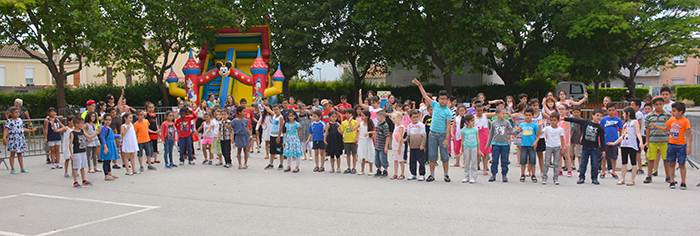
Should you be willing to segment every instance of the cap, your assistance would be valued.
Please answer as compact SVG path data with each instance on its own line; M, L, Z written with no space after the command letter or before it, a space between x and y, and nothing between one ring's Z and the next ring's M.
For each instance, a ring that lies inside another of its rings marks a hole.
M341 94L340 99L347 99L347 96L346 95L342 95Z
M664 99L662 96L655 96L654 98L653 96L652 103L653 103L657 101L662 101L663 103Z
M86 105L90 105L95 104L95 101L93 100L88 100L86 103Z
M322 106L328 103L328 100L324 99L319 103L322 105Z

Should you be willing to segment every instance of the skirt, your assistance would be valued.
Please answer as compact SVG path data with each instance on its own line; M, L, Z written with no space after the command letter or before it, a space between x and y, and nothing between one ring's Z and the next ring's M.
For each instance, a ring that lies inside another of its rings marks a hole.
M490 146L486 146L487 141L488 142L489 135L489 131L487 128L486 128L479 129L478 134L478 136L480 145L479 149L484 155L491 154L491 148Z
M364 138L360 137L358 143L358 153L357 153L360 160L366 160L370 162L374 162L374 152L375 150L373 140L369 138Z
M134 153L138 151L138 144L136 139L132 139L126 138L123 140L122 151L122 152L127 153Z
M8 133L8 141L7 151L19 153L22 153L26 151L27 145L24 135L24 133Z
M218 139L218 137L214 137L212 142L211 151L213 154L217 154L218 155L222 154L221 145Z
M299 157L303 155L302 150L302 145L297 135L289 135L284 138L284 145L285 143L284 152L284 156L289 157L295 158Z
M236 148L245 148L249 146L250 142L250 138L247 133L243 133L245 134L236 134L234 138Z
M109 140L107 140L109 139L105 140L105 145L106 145L108 149L108 153L106 155L104 152L104 145L100 146L100 155L99 159L102 160L115 160L119 159L118 155L117 154L117 150L116 145L113 139Z

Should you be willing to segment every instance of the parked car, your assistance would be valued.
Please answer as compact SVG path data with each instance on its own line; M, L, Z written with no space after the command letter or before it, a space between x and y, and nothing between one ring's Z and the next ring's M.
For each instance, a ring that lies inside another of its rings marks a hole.
M587 89L585 84L581 82L564 81L559 83L558 83L556 91L557 91L557 93L562 90L566 92L568 97L573 98L574 101L578 101L582 99L587 92Z

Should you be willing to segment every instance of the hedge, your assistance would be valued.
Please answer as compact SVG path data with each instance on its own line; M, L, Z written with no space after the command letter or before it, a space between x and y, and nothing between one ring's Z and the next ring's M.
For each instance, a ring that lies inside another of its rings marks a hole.
M625 97L625 91L628 89L626 88L599 88L599 97L598 95L599 100L594 102L601 102L605 96L610 97L613 101L617 101L621 98ZM636 97L642 100L645 95L649 93L649 87L640 87L636 89L635 97ZM586 86L589 94L589 101L594 101L594 97L593 95L594 91L594 87L590 86Z
M65 96L67 104L80 107L84 107L88 100L103 101L107 94L113 94L117 100L123 87L128 105L135 106L142 106L146 101L150 101L156 104L161 104L162 97L155 81L147 80L140 80L122 87L108 84L92 84L84 87L73 89L65 88ZM0 93L0 110L3 111L14 105L15 98L21 98L24 106L28 109L31 118L44 117L49 107L57 107L56 94L56 87L48 87L39 91L32 93L21 94L15 93ZM170 96L169 100L172 105L176 104L177 98Z
M675 89L677 100L686 99L694 101L696 105L700 104L700 85L694 85L692 86L677 86Z
M487 84L475 86L453 86L453 95L457 98L459 102L468 102L479 93L484 93L487 99L503 99L509 95L513 96L517 101L517 96L522 93L528 94L531 98L536 97L541 98L545 96L546 92L556 90L556 85L554 81L543 79L526 79L518 83L510 85L491 85ZM349 98L347 102L356 103L353 98L357 92L351 82L334 81L326 82L292 81L289 84L291 93L296 99L305 103L310 104L313 98L329 98L336 104L341 95L345 95ZM391 91L399 101L403 101L407 99L414 101L421 101L421 95L416 85L400 86L380 85L363 82L361 86L363 93L363 97L369 89L375 92L380 91ZM436 94L445 87L441 85L427 84L423 86L427 92Z

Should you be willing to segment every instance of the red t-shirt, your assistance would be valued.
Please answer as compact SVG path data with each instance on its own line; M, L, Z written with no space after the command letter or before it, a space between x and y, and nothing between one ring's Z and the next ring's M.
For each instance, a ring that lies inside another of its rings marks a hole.
M193 130L193 126L190 125L190 121L191 121L197 118L196 114L193 112L191 116L187 116L178 118L175 122L175 126L178 131L178 137L181 138L185 138L190 136Z
M341 114L345 114L345 110L348 108L352 108L352 105L348 103L343 104L341 103L333 107ZM346 116L342 116L342 121L348 120Z
M245 118L248 119L248 129L251 130L252 130L252 121L254 116L252 110L250 108L246 108L245 111L246 113Z

